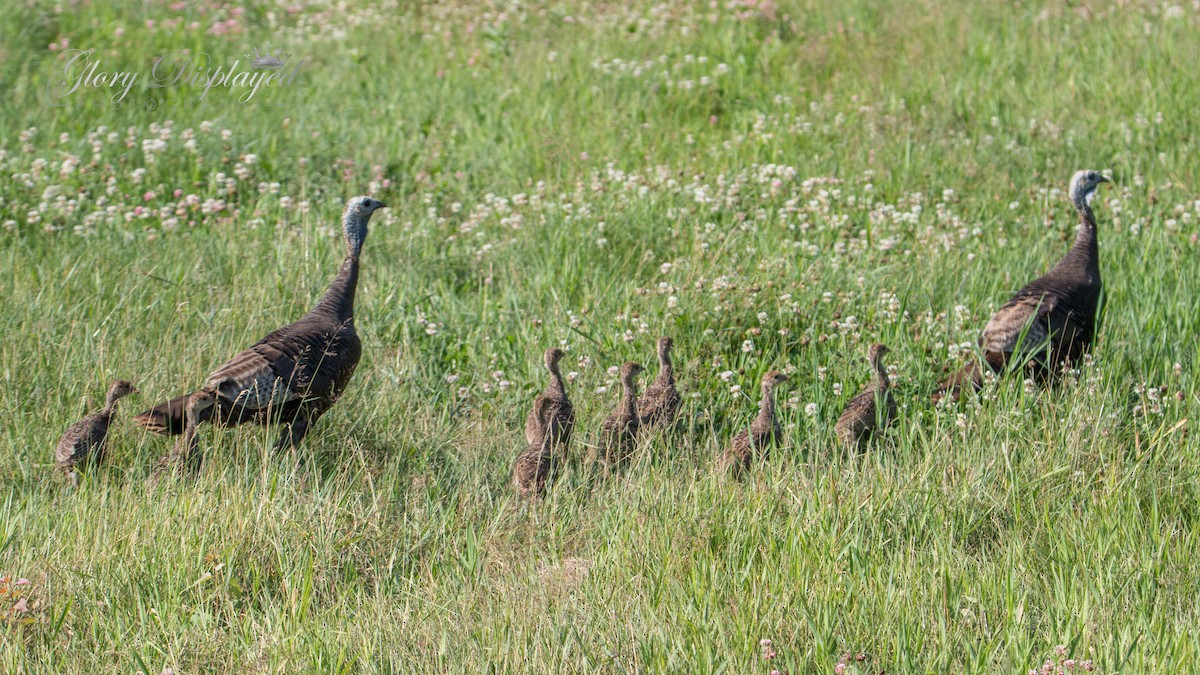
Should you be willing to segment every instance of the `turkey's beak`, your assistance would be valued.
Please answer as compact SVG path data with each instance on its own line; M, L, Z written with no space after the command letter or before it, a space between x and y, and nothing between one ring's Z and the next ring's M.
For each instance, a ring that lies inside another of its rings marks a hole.
M378 208L388 208L388 204L381 202L379 202L379 204Z
M1101 176L1099 182L1102 183L1111 183L1112 181L1108 178L1104 176Z

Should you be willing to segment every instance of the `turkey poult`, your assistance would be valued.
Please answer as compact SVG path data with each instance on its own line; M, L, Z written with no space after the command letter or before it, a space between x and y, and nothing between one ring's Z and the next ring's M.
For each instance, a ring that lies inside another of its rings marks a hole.
M548 386L535 400L534 405L527 417L525 431L526 441L531 444L541 443L545 436L552 450L565 450L570 440L575 424L575 415L573 407L566 393L563 380L559 368L559 363L564 355L563 349L551 348L544 351L544 364L551 377Z
M761 460L767 459L769 447L781 438L781 428L775 414L774 390L777 385L789 381L789 377L778 371L769 371L761 378L761 392L762 396L759 412L748 428L740 431L733 439L723 455L721 465L736 476L749 467L750 463L756 456Z
M552 440L547 437L547 428L544 423L554 403L551 399L540 397L535 402L535 406L531 413L531 419L535 425L533 429L526 428L527 438L532 431L533 438L528 439L528 448L518 456L513 468L512 483L519 496L523 498L541 495L550 477L552 469Z
M871 344L868 350L868 358L873 371L873 380L849 402L837 422L835 428L836 434L845 447L854 448L864 443L877 432L887 427L895 416L896 404L890 388L890 383L886 367L882 364L882 357L890 351L883 344ZM880 403L883 407L881 416L879 408Z
M985 366L995 373L1002 373L1014 357L1019 361L1013 365L1031 365L1033 374L1041 380L1048 379L1061 364L1075 362L1089 349L1094 339L1095 321L1102 287L1097 240L1097 224L1090 204L1098 185L1111 181L1097 172L1084 169L1073 175L1069 188L1069 197L1080 218L1074 245L1055 267L1019 291L994 314L983 331L979 341ZM963 387L969 385L977 389L983 384L984 366L975 360L943 382L934 396L935 403L946 395L957 401Z
M371 215L386 204L370 197L360 196L350 200L345 208L342 221L348 253L335 279L315 307L297 321L273 332L220 367L210 375L204 387L216 395L216 404L206 410L200 421L212 420L223 427L248 422L283 425L275 448L286 448L298 444L316 420L336 402L352 376L361 355L361 343L354 326L353 306L359 271L359 262ZM190 394L185 394L141 413L135 421L153 431L172 435L183 433L185 426L185 406Z
M197 451L197 438L198 428L202 421L202 416L217 403L217 399L210 391L200 390L190 395L185 406L185 427L183 436L169 453L158 460L155 469L155 473L160 475L170 471L173 467L183 465L193 470L199 468L201 456Z
M627 362L621 367L620 374L623 391L622 398L616 410L602 422L600 438L605 461L615 464L624 462L632 455L636 445L636 438L641 425L641 421L636 406L637 393L636 388L636 378L644 370L642 366L633 362Z
M657 340L657 350L660 369L656 378L647 388L638 402L638 412L643 426L668 426L673 423L681 407L682 400L677 390L670 353L673 347L673 339L664 335Z
M74 470L76 466L92 457L97 464L102 461L109 427L116 410L117 402L122 398L138 391L130 382L121 380L113 383L108 390L104 408L99 411L87 415L67 428L60 439L55 452L56 468L69 472L73 482L78 482L78 476Z

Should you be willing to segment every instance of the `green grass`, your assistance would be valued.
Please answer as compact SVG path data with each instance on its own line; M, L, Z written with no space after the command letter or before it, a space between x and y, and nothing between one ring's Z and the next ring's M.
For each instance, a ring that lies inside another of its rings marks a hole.
M399 3L397 8L257 3L240 16L223 4L0 2L0 398L0 575L31 583L0 585L0 670L7 672L755 672L832 672L845 653L866 655L845 672L1024 672L1065 650L1109 674L1200 670L1200 477L1197 467L1200 169L1195 93L1200 87L1200 12L1151 3L812 2L745 5ZM145 404L192 388L228 356L309 308L333 276L344 247L335 234L342 201L366 191L392 204L371 223L356 311L365 354L347 394L294 453L275 454L263 429L200 433L206 460L200 475L149 485L150 466L171 444L128 423ZM1034 392L1012 377L954 408L931 409L927 396L1006 297L1063 255L1076 221L1063 193L1079 167L1112 172L1096 203L1107 304L1093 360L1057 388ZM119 110L94 90L49 107L56 62L49 43L94 50L109 70L149 70L154 56L187 48L227 63L267 41L307 60L293 87L242 105L229 93L135 88ZM627 472L602 479L581 459L618 394L606 369L632 359L651 367L658 335L674 336L686 409L676 433L648 440ZM529 405L544 381L540 352L562 342L579 417L575 456L545 502L520 504L507 483ZM833 420L867 378L866 344L888 343L903 415L888 436L857 457L834 450ZM73 491L51 470L53 446L65 425L96 406L114 378L131 378L144 392L123 402L107 459ZM754 412L755 382L771 367L793 372L781 398L787 441L740 483L716 475L715 456ZM143 151L171 122L162 152Z

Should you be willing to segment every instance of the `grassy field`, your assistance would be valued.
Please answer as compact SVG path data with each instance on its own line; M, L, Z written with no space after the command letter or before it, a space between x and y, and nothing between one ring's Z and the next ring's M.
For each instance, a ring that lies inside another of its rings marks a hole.
M512 2L255 4L0 0L0 566L0 670L7 672L655 672L804 673L1025 672L1048 661L1111 674L1200 671L1200 486L1197 465L1200 171L1200 9L1187 2L916 2L724 0L693 4ZM265 430L201 431L202 472L150 486L151 463L171 445L129 423L145 404L195 387L221 361L309 308L332 278L343 253L337 222L344 199L367 192L392 204L372 221L356 308L365 354L347 394L294 453L274 454ZM1082 167L1112 175L1095 200L1107 304L1093 358L1051 391L1006 379L947 409L928 405L934 384L967 356L990 312L1066 252L1077 220L1065 197L1067 178ZM612 367L636 359L654 372L654 339L674 336L686 409L676 431L646 440L629 470L603 479L582 459L618 394ZM236 87L151 88L144 76L116 106L110 89L56 90L71 51L93 49L103 71L150 72L156 56L206 53L226 65L268 42L302 65L292 80L239 102ZM520 503L508 485L528 406L544 382L540 352L561 343L579 420L573 461L543 503ZM857 457L836 451L832 426L841 407L867 379L866 344L888 343L903 413L888 436ZM51 467L61 429L99 403L114 378L131 378L143 392L123 402L107 460L73 491ZM722 445L755 414L757 378L772 367L793 375L781 397L787 443L744 481L723 480L714 469Z

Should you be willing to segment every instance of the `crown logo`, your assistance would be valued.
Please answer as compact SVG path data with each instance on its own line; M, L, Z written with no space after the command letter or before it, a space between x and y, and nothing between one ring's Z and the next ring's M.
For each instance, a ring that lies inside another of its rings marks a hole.
M261 52L256 46L252 53L243 55L250 60L252 69L257 70L283 70L286 60L292 55L279 48L275 49L273 53L268 42Z

